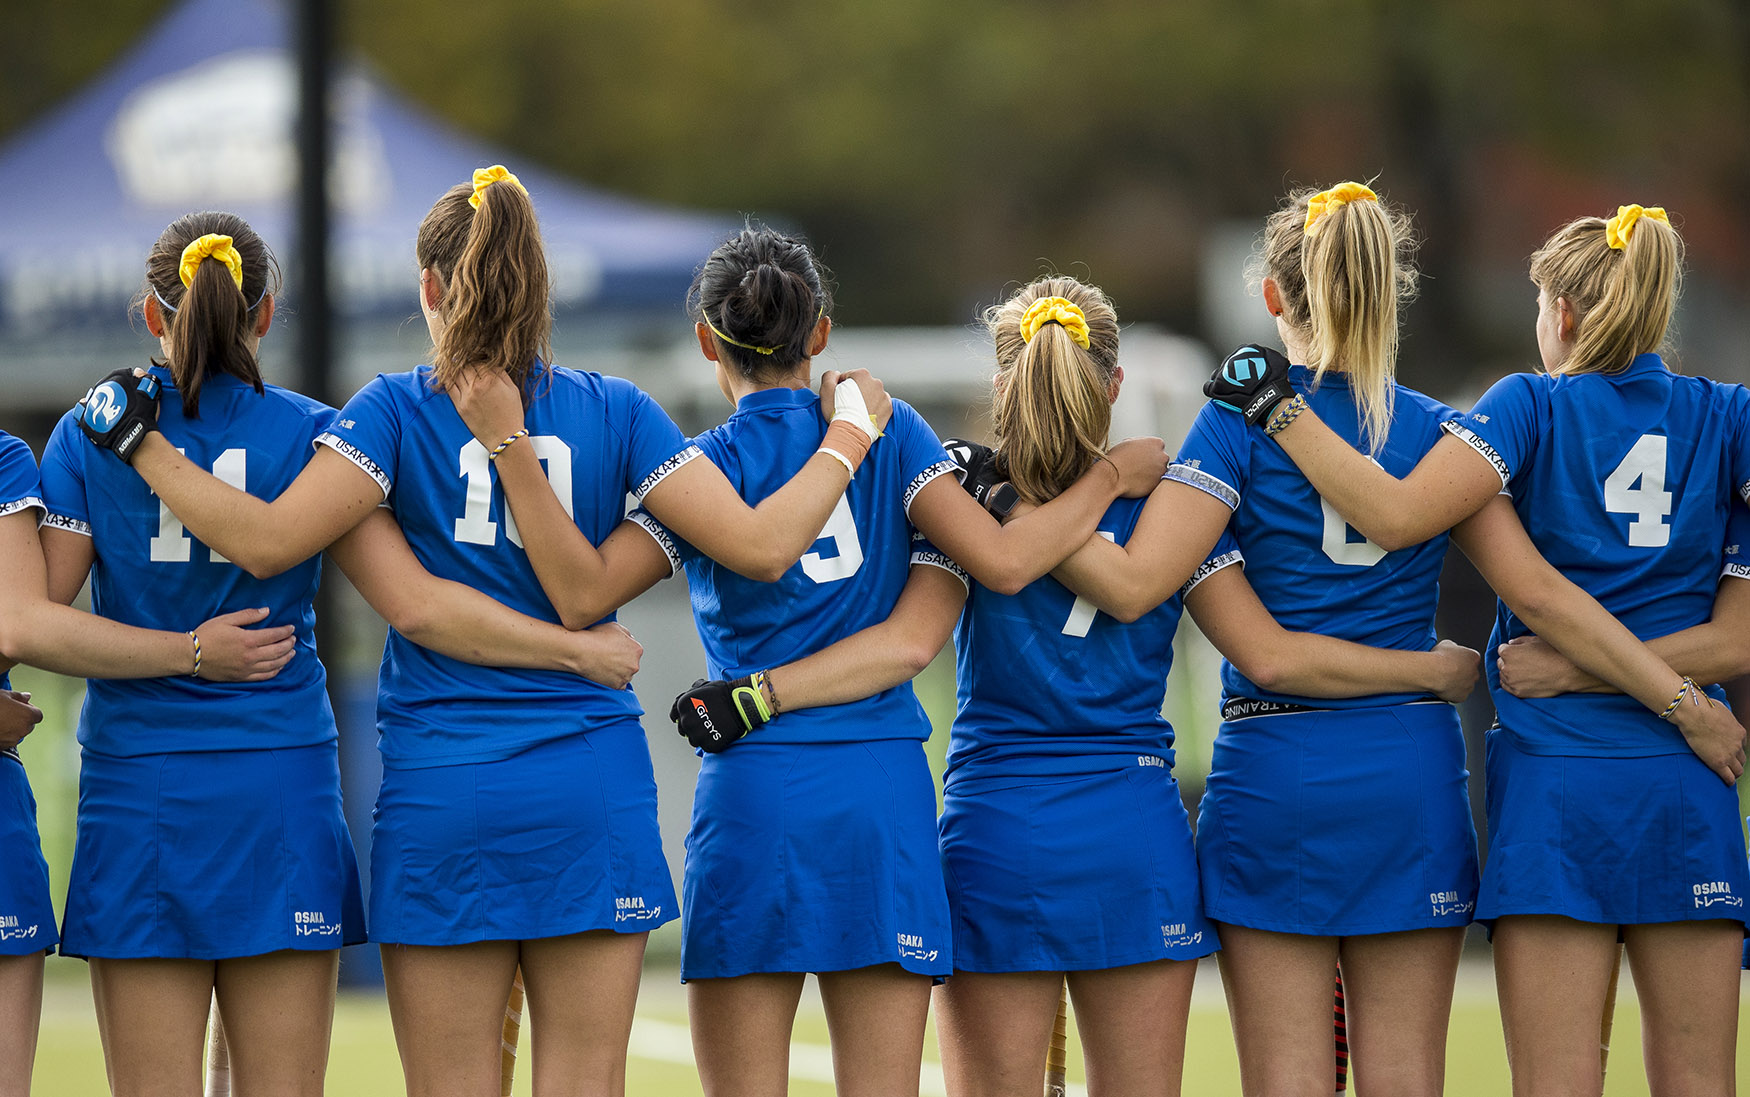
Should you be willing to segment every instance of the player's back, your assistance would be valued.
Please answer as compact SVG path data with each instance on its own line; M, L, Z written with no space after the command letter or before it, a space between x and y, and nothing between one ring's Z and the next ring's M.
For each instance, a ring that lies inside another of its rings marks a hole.
M1260 428L1248 428L1241 416L1210 403L1202 410L1167 476L1201 488L1236 509L1229 527L1245 556L1248 580L1277 621L1286 629L1324 634L1376 647L1398 650L1428 650L1434 645L1434 612L1448 539L1444 533L1420 544L1389 552L1362 537L1317 493L1285 452ZM1441 438L1441 424L1457 415L1450 408L1408 388L1394 384L1392 427L1373 459L1394 476L1405 477ZM1309 368L1292 366L1291 381L1323 422L1357 449L1367 452L1356 403L1345 374L1328 372L1315 389ZM1340 700L1299 698L1264 690L1224 662L1223 681L1226 695L1314 704L1319 707L1359 707L1414 699L1409 695L1383 695Z
M761 583L735 573L677 539L673 540L685 568L710 677L731 679L804 657L886 618L897 601L910 567L912 531L906 514L913 496L934 478L953 472L944 450L922 417L898 399L884 434L871 449L812 548L775 583ZM694 440L750 505L756 505L787 483L818 450L827 426L812 391L778 387L743 396L730 420ZM908 682L856 703L792 711L759 732L766 742L805 742L927 737L930 729Z
M529 616L557 623L558 616L534 572L485 446L473 437L447 393L433 389L429 366L405 373L381 375L354 396L323 442L375 477L418 560L434 575L470 586ZM386 764L424 766L504 758L539 743L615 720L634 719L642 713L634 694L556 671L472 666L419 646L391 629L380 683L379 727ZM653 400L626 380L558 367L538 366L528 379L527 438L514 443L534 449L561 504L592 544L600 544L624 517L626 495L640 496L696 453Z
M45 452L43 480L48 526L91 536L96 557L91 580L93 612L137 627L187 632L216 615L265 605L271 611L260 626L295 625L295 655L276 677L261 683L218 683L189 677L91 681L79 740L93 751L121 756L172 751L288 747L327 741L335 736L322 667L315 652L313 602L322 567L317 555L269 579L255 579L191 536L134 471L110 453L89 444L80 432L75 409L59 420ZM157 422L166 440L199 467L258 498L273 500L295 479L311 455L311 443L334 416L332 408L273 385L261 392L229 374L212 374L201 385L198 416L189 416L168 368L152 368L162 386ZM190 714L199 712L199 727L191 726Z

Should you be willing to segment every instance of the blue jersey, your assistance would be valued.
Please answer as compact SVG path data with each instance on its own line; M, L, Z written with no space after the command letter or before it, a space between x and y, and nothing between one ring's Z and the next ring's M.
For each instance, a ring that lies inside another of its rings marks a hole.
M22 441L0 430L0 517L34 510L40 513L43 509L36 461L28 446ZM0 690L11 689L8 675L0 670ZM16 758L18 754L14 748L0 752Z
M485 447L473 437L447 394L432 389L429 366L411 372L378 376L350 400L330 431L316 440L347 457L377 480L416 557L434 575L466 584L529 616L556 623L559 619L532 568ZM431 651L390 630L381 671L378 708L379 744L386 766L412 768L504 759L542 743L643 714L634 694L556 671L474 666ZM628 380L556 367L531 371L524 445L533 446L561 503L590 542L599 545L624 516L627 493L640 497L697 453L661 408Z
M958 711L953 724L945 780L976 776L1043 776L1106 771L1119 755L1154 759L1144 764L1173 765L1173 730L1161 712L1185 592L1218 569L1241 561L1232 537L1224 533L1212 556L1180 591L1130 624L1102 613L1047 574L1011 596L974 584L956 629ZM1100 520L1098 531L1120 545L1128 544L1147 499L1116 499Z
M636 517L663 545L677 567L684 566L710 678L732 679L800 659L887 618L900 596L913 558L913 536L906 514L916 493L935 478L954 472L943 448L921 415L896 399L883 437L874 444L810 551L772 585L751 580L710 559L642 513ZM779 387L743 396L728 421L694 440L752 506L784 486L818 450L828 425L812 391ZM757 732L762 743L844 742L877 739L927 739L932 729L908 682L853 703L787 711ZM945 559L920 544L917 562L945 564Z
M1263 604L1286 630L1326 635L1382 649L1425 651L1435 646L1434 617L1448 537L1444 534L1390 553L1360 536L1320 497L1283 450L1261 429L1249 429L1241 416L1210 403L1202 409L1167 476L1203 490L1235 509L1229 526L1245 555L1247 576ZM1411 389L1393 385L1393 425L1375 460L1393 476L1405 477L1441 437L1441 424L1456 417L1456 411ZM1310 368L1293 365L1290 381L1332 431L1365 452L1356 404L1345 374L1328 372L1315 390ZM1265 690L1223 662L1224 699L1237 697L1284 701L1324 708L1368 707L1417 699L1417 694L1394 694L1342 699L1303 698Z
M1448 429L1494 465L1531 539L1546 559L1644 641L1708 621L1711 615L1734 496L1745 492L1750 476L1750 394L1743 387L1672 374L1655 354L1643 354L1617 374L1512 375L1495 384L1468 415ZM1502 604L1485 660L1500 724L1527 753L1626 757L1689 752L1677 728L1625 695L1574 694L1544 699L1518 699L1500 689L1494 647L1530 630Z
M266 605L270 612L260 627L294 625L296 652L275 678L258 683L218 683L188 676L90 681L77 734L82 746L102 754L123 757L165 753L291 748L329 742L336 737L323 671L315 650L313 601L321 572L319 555L266 580L255 579L191 536L135 472L110 452L97 448L82 435L74 409L60 419L45 450L42 473L47 525L93 538L92 609L98 615L145 629L187 631L220 614ZM162 385L157 424L167 440L200 468L260 499L274 499L291 484L311 455L310 443L334 417L332 408L272 385L262 393L227 373L210 376L202 385L199 418L188 418L168 369L152 368Z

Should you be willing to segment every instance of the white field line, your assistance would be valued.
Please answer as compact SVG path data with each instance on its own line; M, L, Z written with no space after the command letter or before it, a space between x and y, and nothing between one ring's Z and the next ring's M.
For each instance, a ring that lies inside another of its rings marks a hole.
M694 1062L689 1032L686 1025L637 1016L634 1021L629 1042L629 1055L636 1058L691 1066ZM830 1048L819 1044L792 1042L790 1057L790 1078L831 1085L835 1082ZM920 1081L920 1097L946 1097L946 1089L939 1064L925 1060L922 1066ZM1072 1083L1067 1090L1069 1097L1086 1097L1086 1087Z

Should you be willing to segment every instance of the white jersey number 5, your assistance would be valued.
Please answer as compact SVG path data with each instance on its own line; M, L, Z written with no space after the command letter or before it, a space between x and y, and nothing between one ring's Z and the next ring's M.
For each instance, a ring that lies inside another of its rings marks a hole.
M1673 511L1673 494L1665 490L1668 439L1664 435L1642 435L1616 468L1604 481L1604 502L1606 511L1635 515L1628 527L1628 545L1635 547L1663 547L1669 544L1670 528L1666 521Z

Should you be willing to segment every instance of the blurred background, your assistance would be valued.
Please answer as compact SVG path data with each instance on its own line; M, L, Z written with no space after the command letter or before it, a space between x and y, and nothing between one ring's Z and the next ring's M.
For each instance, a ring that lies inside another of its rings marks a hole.
M1534 296L1526 258L1563 221L1630 201L1666 205L1689 244L1672 364L1687 372L1750 381L1750 9L1742 0L0 0L0 425L40 450L55 420L101 374L157 351L128 306L163 224L190 208L228 208L245 215L275 248L287 275L275 331L262 345L268 377L339 404L376 372L411 368L425 352L411 242L422 213L447 186L502 161L530 185L555 267L556 360L626 376L652 392L690 433L726 415L680 299L697 263L748 216L807 234L838 280L837 328L823 368L870 367L945 435L983 433L989 347L973 324L980 309L1048 269L1103 285L1126 323L1118 433L1159 433L1174 447L1201 402L1198 385L1237 341L1271 336L1244 270L1262 220L1289 188L1361 178L1415 213L1423 297L1406 313L1400 377L1464 408L1502 373L1532 368ZM383 626L333 571L323 647L341 712L348 800L362 855L377 777L372 712ZM40 802L40 828L59 888L72 847L80 684L22 670L16 678L44 701L50 720L22 746ZM653 714L703 666L681 583L664 584L622 614L647 650L636 688ZM1187 629L1167 699L1180 739L1178 772L1193 805L1206 772L1218 691L1215 656ZM1503 1076L1483 946L1462 982L1452 1092L1491 1092ZM300 44L324 43L329 55L325 137L329 224L300 214ZM648 720L676 873L697 762L661 719ZM90 1069L96 1034L77 1019L84 968L53 963L41 1078L57 1059L56 1009L67 1011L67 1059ZM1441 631L1476 648L1486 641L1493 601L1459 556L1448 563ZM920 679L940 758L953 709L951 657ZM1211 1074L1191 1093L1232 1091L1230 1047L1211 969ZM678 934L652 940L653 984L671 988ZM1465 707L1474 771L1491 717L1486 694ZM371 949L351 950L343 980L367 989L378 976ZM1475 992L1475 1051L1461 1051L1465 986ZM1639 1092L1638 1067L1612 1070L1612 1092ZM679 998L657 988L647 998L680 1019ZM390 1065L385 1023L369 1053Z

